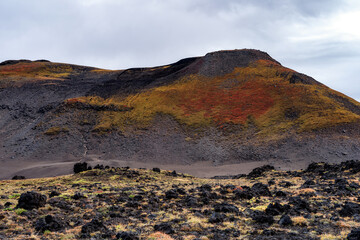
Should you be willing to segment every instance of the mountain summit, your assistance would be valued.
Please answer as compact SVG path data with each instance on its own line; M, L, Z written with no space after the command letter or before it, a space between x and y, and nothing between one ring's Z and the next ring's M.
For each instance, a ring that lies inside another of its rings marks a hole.
M0 176L5 178L16 173L23 173L32 176L63 174L70 171L70 165L79 160L96 161L111 161L129 165L138 164L145 166L165 164L192 172L197 165L196 175L204 176L207 167L248 162L269 162L282 167L302 167L310 161L337 161L359 157L360 115L360 104L354 100L329 88L310 77L283 66L264 52L250 49L211 52L202 57L187 58L165 66L146 68L136 68L116 71L47 61L11 60L0 63L0 159L5 167ZM231 171L237 170L231 166Z

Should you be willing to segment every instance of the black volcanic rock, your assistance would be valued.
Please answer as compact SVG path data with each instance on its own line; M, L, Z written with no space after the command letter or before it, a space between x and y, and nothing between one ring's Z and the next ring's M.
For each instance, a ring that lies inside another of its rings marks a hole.
M53 190L55 191L51 191L50 195L49 193L49 198L55 197L61 195L61 193L57 191Z
M255 183L251 188L251 190L254 195L261 196L272 196L272 195L268 188L265 184L259 183Z
M32 191L30 192L28 192L21 194L17 204L16 208L22 208L27 210L31 210L35 208L37 208L44 207L46 203L47 198L46 196L36 192Z
M249 200L255 196L252 192L250 188L246 188L242 190L236 190L234 191L235 197L233 198L238 199L247 199Z
M247 177L252 178L257 178L261 176L266 172L273 170L274 170L276 169L272 166L270 165L266 165L256 168L254 168L247 176Z
M89 170L88 169L88 164L85 162L81 162L83 163L78 163L74 164L73 170L75 174L78 173L85 171Z
M220 223L224 221L225 217L225 215L221 213L217 212L215 212L210 216L209 221L209 223Z
M308 201L298 196L294 197L290 197L289 202L289 204L293 206L291 209L292 210L299 212L303 211L304 210L311 211L311 209Z
M275 221L273 217L273 216L267 214L261 211L254 211L251 216L253 220L257 223L264 224L273 224Z
M175 232L170 223L159 223L161 224L157 224L154 226L154 230L156 231L158 231L168 234L173 234Z
M289 216L287 215L283 215L280 219L278 223L280 224L278 225L284 226L288 226L293 224L293 222Z
M129 232L120 232L116 235L116 239L127 240L137 240L139 239L135 233Z
M286 197L287 195L288 194L282 191L276 191L275 194L276 197Z
M11 179L14 180L20 180L27 179L23 176L20 176L16 175Z
M266 213L266 214L274 216L276 215L280 215L285 212L288 208L288 206L284 206L281 204L277 202L273 203L270 203L267 207L265 211Z
M166 199L169 199L178 198L178 194L176 190L174 189L172 189L167 191L166 190L165 195Z
M198 204L198 202L196 198L192 196L186 196L185 201L184 199L186 206L191 207L196 207Z
M347 239L348 240L359 240L360 238L360 228L355 229L351 230L352 231L348 234Z
M316 184L315 183L313 180L309 180L305 181L305 183L301 186L304 188L308 188Z
M97 219L93 219L92 221L82 226L81 231L81 233L85 234L89 234L93 232L100 231L105 231L107 230L106 226L102 222Z
M60 220L58 218L51 215L48 215L43 218L38 219L35 224L35 226L34 226L36 231L43 232L46 230L53 231L58 231L63 230L66 226L66 224L65 224Z
M343 207L339 212L340 216L343 217L350 217L354 215L355 214L360 214L360 204L355 203L351 202L346 202Z
M72 199L77 200L84 198L86 198L86 196L82 193L79 192L75 193L72 197Z
M215 204L214 207L215 212L232 213L239 213L239 210L235 205L226 203L221 203L219 204Z
M50 199L49 199L48 203L52 206L55 207L68 211L72 211L74 207L73 207L71 203L67 201L60 197L54 197Z

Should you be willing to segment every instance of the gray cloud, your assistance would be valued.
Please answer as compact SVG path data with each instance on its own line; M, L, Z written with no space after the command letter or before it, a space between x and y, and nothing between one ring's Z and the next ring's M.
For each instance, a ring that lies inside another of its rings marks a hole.
M360 100L360 87L357 87L358 65L360 61L360 35L350 25L359 18L360 4L355 0L256 0L92 0L1 0L0 5L0 60L25 58L32 59L44 58L60 62L65 62L116 69L140 66L151 66L165 64L187 57L205 54L210 51L225 49L254 48L266 51L284 65L305 73L334 88Z

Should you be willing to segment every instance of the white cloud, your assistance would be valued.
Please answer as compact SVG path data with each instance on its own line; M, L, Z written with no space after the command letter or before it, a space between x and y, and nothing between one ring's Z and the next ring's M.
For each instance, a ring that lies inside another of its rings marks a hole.
M44 58L60 62L67 62L113 69L143 66L150 66L166 64L187 57L203 55L210 51L225 49L254 48L266 51L284 65L312 76L324 83L356 98L360 98L360 88L356 84L360 59L360 31L356 30L360 19L360 0L319 0L315 1L293 0L279 0L275 1L263 0L252 1L244 0L67 0L60 1L52 0L1 0L0 5L0 60L25 58L34 59Z

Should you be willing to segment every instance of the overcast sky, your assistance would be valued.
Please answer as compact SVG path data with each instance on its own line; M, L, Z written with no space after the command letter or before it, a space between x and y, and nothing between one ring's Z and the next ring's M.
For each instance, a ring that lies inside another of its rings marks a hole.
M227 49L255 48L265 51L285 66L313 77L319 81L360 101L360 0L354 0L30 0L0 0L0 61L11 59L46 59L56 62L62 62L93 66L111 69L123 69L131 67L141 67L163 65L188 57L204 55L208 52Z

